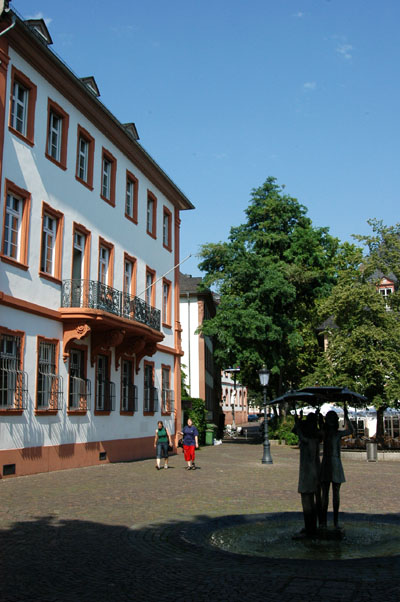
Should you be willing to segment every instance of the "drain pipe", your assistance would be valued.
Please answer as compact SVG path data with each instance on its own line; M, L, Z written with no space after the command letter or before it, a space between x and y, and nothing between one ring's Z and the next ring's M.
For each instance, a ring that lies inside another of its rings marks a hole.
M2 36L15 26L16 22L16 18L14 14L12 16L12 21L11 25L6 28L6 29L1 32L0 33L0 37ZM6 10L5 12L7 12Z

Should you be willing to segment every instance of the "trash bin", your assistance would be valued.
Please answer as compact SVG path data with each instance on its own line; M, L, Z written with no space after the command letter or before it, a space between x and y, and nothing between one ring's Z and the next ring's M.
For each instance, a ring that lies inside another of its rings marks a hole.
M214 438L218 427L214 424L208 424L210 423L206 424L205 439L205 444L208 445L213 445Z
M367 461L376 462L377 460L377 443L373 441L366 442Z

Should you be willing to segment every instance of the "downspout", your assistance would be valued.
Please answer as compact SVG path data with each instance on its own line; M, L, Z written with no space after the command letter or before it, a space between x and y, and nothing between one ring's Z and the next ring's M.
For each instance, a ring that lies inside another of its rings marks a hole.
M0 33L0 37L2 36L15 26L16 20L16 19L15 15L12 15L12 22L6 29L1 32Z

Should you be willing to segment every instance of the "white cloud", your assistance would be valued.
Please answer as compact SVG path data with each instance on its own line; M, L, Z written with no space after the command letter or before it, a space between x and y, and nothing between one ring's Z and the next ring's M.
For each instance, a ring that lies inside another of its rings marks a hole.
M349 44L345 43L340 43L336 48L336 52L344 58L344 59L349 60L352 58L352 54L353 46Z
M298 18L302 18L304 15L304 13L300 11L297 11L299 12L293 14L293 17Z
M30 16L27 16L26 19L29 20L33 19L34 20L43 19L45 23L47 26L51 23L53 19L51 18L45 18L42 12L39 12L34 15Z
M312 82L306 82L303 84L303 88L306 90L315 90L317 86L317 83L314 81L310 81Z

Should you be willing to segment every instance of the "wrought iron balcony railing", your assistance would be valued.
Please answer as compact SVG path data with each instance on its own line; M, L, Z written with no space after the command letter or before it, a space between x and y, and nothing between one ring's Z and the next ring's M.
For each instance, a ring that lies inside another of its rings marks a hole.
M161 312L138 297L130 295L96 281L88 280L75 280L64 280L62 284L61 299L61 307L68 308L78 307L83 308L99 309L115 315L139 322L159 331L161 330Z
M72 376L70 376L69 385L69 402L68 411L86 411L90 409L91 393L91 382L90 380Z

